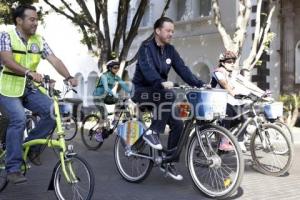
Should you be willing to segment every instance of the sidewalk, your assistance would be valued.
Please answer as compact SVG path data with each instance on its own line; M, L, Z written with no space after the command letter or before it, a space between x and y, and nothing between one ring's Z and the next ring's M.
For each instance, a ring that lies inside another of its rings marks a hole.
M300 144L300 127L294 127L293 126L292 131L294 138L294 143L296 144Z

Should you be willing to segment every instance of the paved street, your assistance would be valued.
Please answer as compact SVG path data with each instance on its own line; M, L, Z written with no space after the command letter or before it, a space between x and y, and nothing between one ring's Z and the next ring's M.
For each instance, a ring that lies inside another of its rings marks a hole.
M125 181L121 178L116 169L113 156L113 145L114 137L109 138L105 144L97 151L87 151L81 142L78 134L74 141L75 149L79 154L85 157L92 166L96 178L95 180L96 184L93 199L98 200L158 200L162 199L167 200L184 200L207 199L199 192L193 189L192 182L183 163L183 159L179 166L179 170L184 175L184 180L179 182L163 176L158 168L154 168L148 178L143 182L139 184L132 184ZM290 171L290 173L283 177L272 177L261 174L252 169L249 154L248 152L245 156L246 160L246 166L244 178L241 186L238 192L232 199L260 199L300 199L300 156L300 141L297 134L295 149L295 158L293 166ZM54 192L47 190L53 167L57 160L52 150L47 150L42 154L43 166L39 167L33 166L27 175L28 180L27 184L15 186L10 184L0 195L0 200L31 200L35 199L44 200L50 200L55 199ZM296 133L300 135L300 131Z

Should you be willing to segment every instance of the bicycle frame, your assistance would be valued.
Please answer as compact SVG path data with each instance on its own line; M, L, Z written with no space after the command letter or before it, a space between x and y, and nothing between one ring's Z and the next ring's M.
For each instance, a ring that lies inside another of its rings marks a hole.
M58 96L54 94L53 94L51 98L53 99L54 110L56 125L56 130L58 137L58 139L51 139L47 138L45 139L36 139L23 143L23 150L24 148L23 156L23 160L25 161L27 160L29 151L31 146L38 145L46 145L50 148L55 148L60 149L59 156L62 167L62 170L64 175L66 179L69 183L73 183L77 181L76 177L71 165L66 166L65 164L65 160L69 154L64 137L65 134L62 127L62 123L61 118L58 101ZM36 85L41 92L47 95L47 89ZM0 156L0 157L5 156L6 151L3 151ZM68 169L70 173L67 173L67 167L69 168ZM25 168L28 169L28 167L26 164Z

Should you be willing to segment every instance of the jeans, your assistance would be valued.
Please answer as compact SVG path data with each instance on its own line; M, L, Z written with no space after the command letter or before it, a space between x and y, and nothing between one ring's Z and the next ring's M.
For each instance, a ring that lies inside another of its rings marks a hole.
M5 112L9 119L9 123L7 128L6 137L6 170L8 173L20 171L23 159L22 154L23 134L25 129L26 121L26 117L24 107L40 116L40 120L37 125L32 131L28 133L28 137L25 139L28 141L35 139L46 138L55 126L55 120L51 116L52 106L53 102L51 98L43 94L38 90L34 90L25 88L24 95L19 98L11 97L7 97L0 94L0 104L3 109L5 109ZM30 149L34 151L38 150L37 146L35 146Z
M171 90L166 89L158 90L154 88L142 88L144 89L139 88L135 92L132 100L137 103L141 106L145 105L154 107L153 113L153 117L152 122L149 129L154 131L158 133L164 133L166 125L167 123L170 127L170 134L168 140L168 150L176 147L178 143L183 130L184 124L183 126L183 121L178 118L174 116L174 112L172 112L173 106L172 106L176 99L175 93Z

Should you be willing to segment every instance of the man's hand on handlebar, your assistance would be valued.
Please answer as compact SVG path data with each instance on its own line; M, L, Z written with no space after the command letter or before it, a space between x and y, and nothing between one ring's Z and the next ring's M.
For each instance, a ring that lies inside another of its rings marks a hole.
M36 72L31 71L27 73L26 76L29 77L34 81L40 83L43 81L43 75L40 74Z
M174 87L174 83L170 81L166 81L161 83L164 88L167 89L172 89Z
M72 87L76 87L78 84L77 78L76 80L75 78L71 76L67 78L64 80L64 83L67 85L71 85Z

